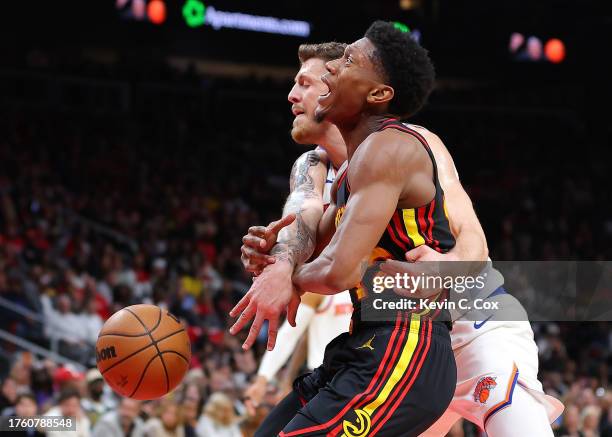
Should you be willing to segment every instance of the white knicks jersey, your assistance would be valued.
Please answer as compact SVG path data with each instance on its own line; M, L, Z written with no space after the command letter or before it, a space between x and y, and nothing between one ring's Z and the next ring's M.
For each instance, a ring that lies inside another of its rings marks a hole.
M347 290L333 295L325 296L312 319L308 328L308 353L307 364L310 369L314 369L323 363L324 354L327 344L339 335L348 331L353 310L350 294Z
M344 291L334 295L325 296L315 313L308 328L308 358L307 363L309 368L313 369L322 364L325 348L329 342L339 335L349 330L351 316L353 309L349 291ZM331 189L336 176L336 171L330 160L327 165L327 171L323 194L323 200L324 206L326 209L331 200Z
M331 189L336 176L336 170L331 163L330 160L327 165L327 171L326 178L323 191L323 198L324 208L327 208L331 201Z

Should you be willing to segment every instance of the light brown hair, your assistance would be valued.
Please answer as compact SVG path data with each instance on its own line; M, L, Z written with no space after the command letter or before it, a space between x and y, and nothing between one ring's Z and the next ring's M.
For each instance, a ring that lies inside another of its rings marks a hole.
M299 46L298 53L298 57L301 64L312 58L316 58L321 59L326 62L342 57L347 45L348 44L336 42L324 42L326 43L312 44L303 44Z

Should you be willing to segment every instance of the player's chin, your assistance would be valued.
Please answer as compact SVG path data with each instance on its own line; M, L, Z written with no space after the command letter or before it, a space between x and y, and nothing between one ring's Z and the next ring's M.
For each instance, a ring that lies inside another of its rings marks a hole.
M298 144L313 144L315 141L312 140L313 136L314 136L309 128L307 123L305 124L294 125L291 131L291 135L293 140Z

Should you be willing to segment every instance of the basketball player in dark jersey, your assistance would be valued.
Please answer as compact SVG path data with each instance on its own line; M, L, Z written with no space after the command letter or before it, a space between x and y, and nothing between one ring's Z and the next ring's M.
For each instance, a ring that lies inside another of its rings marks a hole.
M423 243L442 253L451 250L454 242L444 210L444 199L433 157L423 136L399 123L394 116L410 116L422 106L433 84L433 68L425 51L412 40L387 23L377 22L366 32L366 37L350 45L341 59L328 63L329 74L323 78L330 92L320 98L316 113L319 119L331 121L338 127L347 146L349 162L338 178L336 203L327 210L320 224L317 242L330 242L317 259L296 269L293 277L296 288L324 294L332 294L345 288L351 288L355 310L351 334L342 335L328 345L324 364L313 373L297 381L295 387L306 404L282 431L281 436L306 435L400 435L415 436L422 432L442 414L453 396L456 373L447 324L437 320L441 311L397 311L393 320L370 321L363 318L361 311L372 307L373 296L363 278L369 265L384 259L404 259L405 250Z

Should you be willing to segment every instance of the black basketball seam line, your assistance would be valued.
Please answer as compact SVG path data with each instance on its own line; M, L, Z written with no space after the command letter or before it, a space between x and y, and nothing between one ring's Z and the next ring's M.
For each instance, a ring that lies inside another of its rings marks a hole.
M159 356L163 366L166 377L166 383L167 387L166 392L170 391L169 390L169 377L165 362L157 345L157 343L153 337L151 332L137 314L132 311L128 308L125 308L128 312L132 314L143 326L149 335L152 343L155 347L157 351L157 356ZM162 314L162 310L158 306L159 312L159 320L161 321Z
M132 397L138 390L147 371L149 366L150 366L154 359L160 357L157 354L151 358L145 367L136 386L132 392L128 397Z
M187 362L188 365L190 362L184 355L180 353L173 350L169 350L171 351L165 351L161 352L162 355L166 353L173 353L178 355Z
M99 334L98 337L99 338L107 336L117 336L122 337L135 338L144 336L148 335L148 332L145 332L141 334L131 334L113 333L109 333ZM161 320L161 309L160 311L160 315L157 322L151 330L150 332L152 333L157 329L160 324Z
M123 358L119 361L113 364L106 369L102 372L101 372L103 375L108 371L127 360L128 359L150 347L155 343L157 343L177 334L184 331L185 330L181 328L181 329L171 333L161 338L153 343L151 343L143 347L127 356Z

